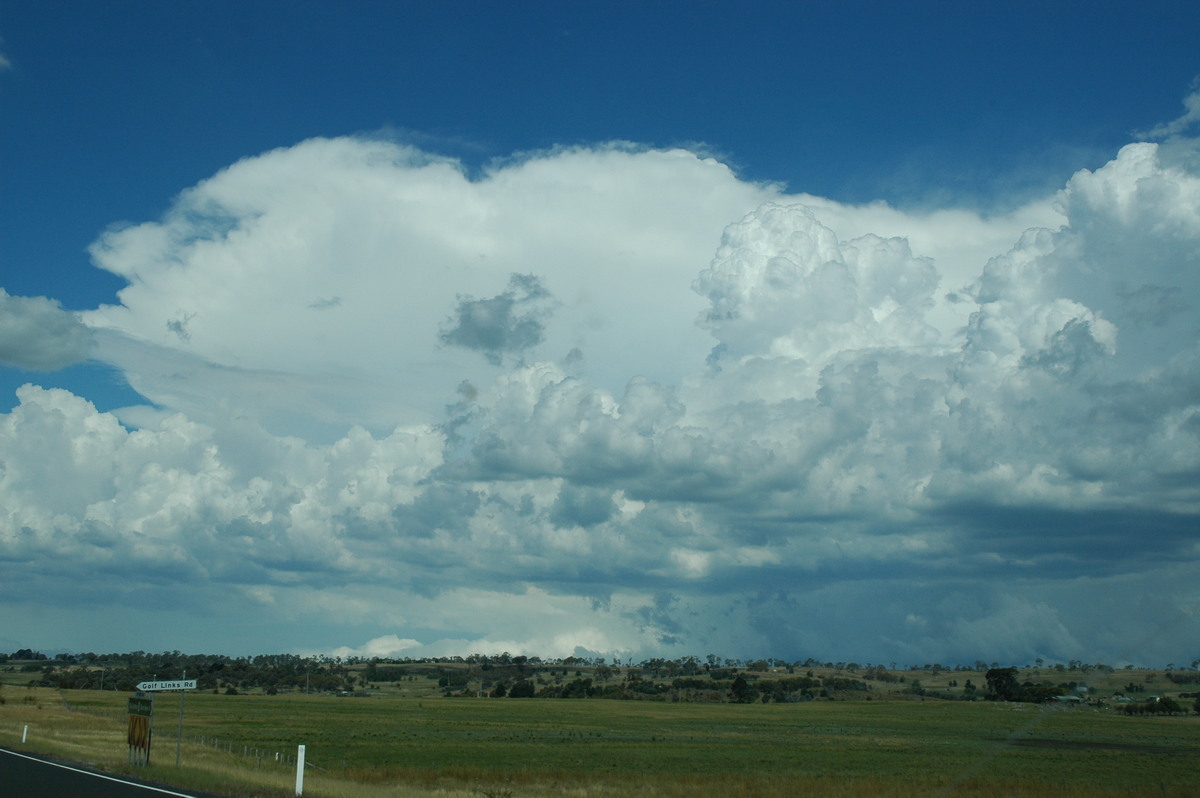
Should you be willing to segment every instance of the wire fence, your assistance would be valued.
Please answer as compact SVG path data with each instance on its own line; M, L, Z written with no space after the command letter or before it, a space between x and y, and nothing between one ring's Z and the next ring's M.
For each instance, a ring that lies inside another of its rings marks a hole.
M202 746L254 761L258 767L275 765L294 766L296 761L296 750L286 750L282 751L259 748L233 740L206 735L193 735L184 739ZM306 761L305 765L319 770L324 770Z
M235 740L208 735L184 735L183 742L195 744L254 762L259 767L267 766L294 767L297 759L295 747L285 750L274 750L257 747ZM127 710L72 706L63 690L58 692L65 708L70 712L117 721L124 723L127 717ZM177 733L174 724L156 725L155 738L160 745L176 741ZM326 770L305 758L305 767L320 771Z

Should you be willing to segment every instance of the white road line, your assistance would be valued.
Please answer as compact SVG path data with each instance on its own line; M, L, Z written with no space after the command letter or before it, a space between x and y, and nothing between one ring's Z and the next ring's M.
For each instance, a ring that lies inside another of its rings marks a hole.
M0 752L29 760L75 772L150 791L179 798L196 798L191 795L172 791L114 777L65 765L44 759L19 753L5 749L0 748Z

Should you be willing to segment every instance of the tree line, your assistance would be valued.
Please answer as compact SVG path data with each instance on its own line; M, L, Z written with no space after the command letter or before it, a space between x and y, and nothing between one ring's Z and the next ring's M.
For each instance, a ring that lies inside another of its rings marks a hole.
M138 683L149 680L187 678L196 680L198 690L224 690L235 693L240 689L261 689L269 693L285 690L303 690L322 692L350 689L355 679L350 664L326 657L304 657L292 654L260 655L249 657L201 654L184 654L178 651L155 653L137 651L123 654L104 654L60 655L52 660L33 658L24 668L42 671L41 685L66 689L91 689L133 691Z
M766 659L744 661L717 657L650 658L638 662L600 657L544 658L510 654L388 659L275 654L244 657L179 652L106 654L59 654L51 658L28 648L0 656L0 667L41 673L36 683L52 688L133 691L139 682L160 679L195 678L198 689L230 693L257 689L270 694L295 691L362 694L382 683L429 679L445 696L487 696L499 698L598 698L685 701L787 702L862 696L890 682L889 692L926 698L1034 702L1078 699L1075 681L1035 681L1017 668L977 662L972 667L931 664L909 667L908 672L883 665ZM1076 662L1037 670L1033 674L1112 672L1112 667ZM1125 709L1129 712L1170 713L1181 710L1177 702L1154 698ZM1200 683L1200 671L1167 671L1165 677L1174 685ZM975 685L970 678L946 680L944 674L975 673L985 670L985 685ZM938 688L923 686L914 670L942 677ZM1144 692L1144 687L1131 681L1124 693Z

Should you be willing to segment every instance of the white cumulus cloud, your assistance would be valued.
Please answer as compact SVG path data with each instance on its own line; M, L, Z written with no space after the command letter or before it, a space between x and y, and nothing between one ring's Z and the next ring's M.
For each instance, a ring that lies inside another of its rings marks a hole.
M64 606L122 583L118 604L152 592L165 606L207 590L273 624L307 619L342 654L649 652L874 658L1069 658L1120 654L1117 640L1164 606L1166 592L1099 628L1087 611L1099 595L1135 595L1170 561L1172 584L1194 596L1200 496L1200 177L1156 143L1130 144L1099 169L1079 171L1058 194L994 218L957 210L910 214L881 204L852 206L743 181L724 165L688 152L609 146L544 152L469 175L458 163L385 141L318 139L242 161L181 194L164 218L106 233L91 250L97 265L128 280L116 304L84 313L103 358L155 405L104 413L69 392L26 386L0 426L0 560L25 564L23 583L0 585L10 603L36 588Z

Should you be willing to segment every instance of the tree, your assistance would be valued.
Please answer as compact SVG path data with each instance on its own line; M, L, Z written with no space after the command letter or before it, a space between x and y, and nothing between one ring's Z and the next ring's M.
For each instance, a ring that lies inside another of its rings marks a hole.
M536 690L535 685L529 679L521 679L513 684L508 693L508 698L527 698L534 697Z
M749 682L743 674L738 674L734 680L730 688L730 694L734 701L740 703L748 703L753 701L757 691Z
M989 700L1020 701L1022 696L1022 689L1020 684L1017 680L1018 669L1014 667L1003 668L993 667L987 671L985 675L987 682L986 698Z
M563 686L559 692L558 697L563 698L588 698L593 692L593 683L591 678L577 678Z

